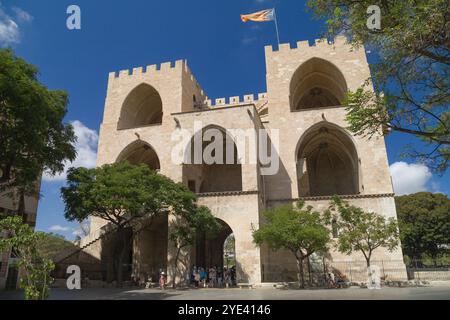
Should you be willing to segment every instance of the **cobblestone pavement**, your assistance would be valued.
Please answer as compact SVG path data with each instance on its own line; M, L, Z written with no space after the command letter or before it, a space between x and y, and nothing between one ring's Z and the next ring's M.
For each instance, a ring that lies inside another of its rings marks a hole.
M317 290L283 290L268 288L264 288L251 290L247 289L204 289L176 290L140 289L127 288L121 289L84 289L77 291L72 291L60 289L53 289L51 293L51 299L56 300L423 300L450 300L450 283L438 286L414 288L384 288L380 290L371 290L356 288L343 289ZM0 293L0 300L7 300L22 299L23 295L21 291L11 292L4 291Z

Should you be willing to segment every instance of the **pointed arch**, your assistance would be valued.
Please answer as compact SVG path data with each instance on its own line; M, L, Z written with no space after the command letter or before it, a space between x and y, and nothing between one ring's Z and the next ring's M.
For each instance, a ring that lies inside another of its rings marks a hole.
M234 140L230 133L222 127L217 125L208 125L194 135L186 147L183 168L183 180L190 190L196 193L229 192L232 191L242 191L242 166L239 160L238 149ZM212 148L209 147L218 142L222 149L222 155L217 157L218 162L210 163L205 162L203 157L204 153L209 154ZM211 141L204 139L205 135L212 135ZM198 148L195 141L201 141ZM216 141L216 136L219 136L220 140Z
M296 151L298 190L300 197L317 196L347 195L351 195L360 193L359 157L353 139L345 130L338 126L329 122L323 121L313 126L307 130L299 140Z
M128 129L150 125L162 124L163 110L162 99L157 90L153 86L143 83L136 87L129 93L122 106L120 117L118 123L118 130Z
M117 162L127 161L132 164L138 165L139 164L147 164L151 168L156 171L160 171L160 161L158 156L154 148L148 143L141 140L138 140L133 142L129 145L121 152L116 161Z
M195 256L194 260L197 267L202 267L208 269L213 266L222 269L225 267L235 267L235 265L228 265L224 264L225 252L224 244L228 237L235 234L229 224L225 221L221 219L217 218L216 219L221 226L221 230L216 234L212 235L208 235L203 232L203 233L198 234L196 241L196 246L194 252ZM232 260L236 261L236 256L234 256ZM235 255L236 252L235 247L233 254Z
M306 109L326 107L337 106L341 105L348 90L346 81L344 76L337 66L330 62L320 58L315 57L308 60L298 67L293 76L290 83L290 92L291 110L294 111Z

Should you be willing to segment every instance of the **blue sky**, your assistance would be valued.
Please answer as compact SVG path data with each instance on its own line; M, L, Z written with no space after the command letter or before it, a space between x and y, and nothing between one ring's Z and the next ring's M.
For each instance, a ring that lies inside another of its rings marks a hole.
M236 0L220 1L198 0L194 1L172 0L158 1L136 0L121 1L91 0L38 0L0 0L0 46L11 46L16 53L40 68L40 80L51 89L64 89L70 93L70 106L66 121L73 123L79 136L78 148L79 157L74 165L95 166L97 133L102 118L108 72L186 58L197 79L209 96L213 98L266 92L265 77L264 45L276 43L274 23L244 24L239 19L240 14L268 8L276 7L279 25L281 42L293 42L318 38L323 30L323 22L314 20L311 13L306 10L305 1ZM407 193L425 190L448 193L450 189L449 173L443 177L433 176L426 167L399 157L405 144L417 144L415 138L400 134L393 134L387 138L388 156L398 193ZM39 204L37 230L54 231L72 239L77 230L77 224L66 222L63 216L63 204L59 195L59 189L63 183L63 179L44 180L41 192L43 196ZM71 31L66 28L66 8L72 4L80 5L82 15L82 30Z

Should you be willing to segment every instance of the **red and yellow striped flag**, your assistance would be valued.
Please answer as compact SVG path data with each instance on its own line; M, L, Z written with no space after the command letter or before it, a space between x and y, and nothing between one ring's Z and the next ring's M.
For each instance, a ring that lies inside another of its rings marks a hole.
M259 22L263 22L274 21L275 17L274 13L274 9L266 9L268 10L263 10L258 12L249 14L241 15L241 19L244 23L250 21Z

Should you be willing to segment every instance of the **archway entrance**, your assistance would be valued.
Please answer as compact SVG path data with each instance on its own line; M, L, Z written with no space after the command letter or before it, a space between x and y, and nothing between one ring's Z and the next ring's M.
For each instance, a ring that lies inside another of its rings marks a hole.
M167 268L168 238L168 216L165 214L148 219L140 230L137 230L134 236L133 275L134 278L139 281L148 281L157 282L160 272L162 271L166 272Z
M242 191L242 167L238 160L238 155L237 148L233 140L224 128L216 126L208 126L194 136L186 150L185 164L183 166L183 181L193 193L207 193L237 191Z
M223 228L214 236L207 235L203 233L198 235L195 250L195 257L193 260L197 267L206 268L215 267L222 269L228 265L229 268L235 267L236 256L235 253L235 241L233 232L230 226L222 220L217 219Z
M166 213L160 215L146 218L139 222L138 226L134 228L130 234L131 238L129 250L132 267L130 271L131 277L138 282L157 281L160 271L167 271L168 235L168 217ZM160 161L156 152L149 144L141 140L137 140L126 147L118 157L117 162L126 161L134 165L139 165L144 164L156 171L160 171Z
M355 146L350 138L343 130L336 126L326 123L322 123L315 126L308 131L301 140L298 150L297 157L297 167L298 189L300 197L317 196L350 195L359 194L359 189L358 158Z

